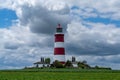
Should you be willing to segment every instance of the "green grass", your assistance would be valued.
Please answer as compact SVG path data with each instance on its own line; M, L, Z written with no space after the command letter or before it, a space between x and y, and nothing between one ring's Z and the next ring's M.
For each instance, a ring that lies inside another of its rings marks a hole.
M0 71L0 80L120 80L120 71L108 70L88 70L72 69L27 69L25 70L6 70Z

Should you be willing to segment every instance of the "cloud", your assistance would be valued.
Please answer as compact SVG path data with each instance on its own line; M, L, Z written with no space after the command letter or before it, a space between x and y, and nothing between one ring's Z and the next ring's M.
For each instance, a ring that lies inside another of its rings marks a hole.
M88 26L86 26L82 23L76 22L72 22L72 23L68 25L67 32L67 37L66 35L67 39L67 46L66 46L69 52L71 53L71 52L75 54L74 52L76 52L76 54L81 55L114 55L119 54L119 46L120 48L119 44L120 44L119 40L120 40L119 36L120 34L118 33L120 30L120 29L111 24L107 25L99 23L88 23L86 22L87 25L90 25Z
M77 14L82 17L85 18L94 17L109 18L113 20L119 20L120 18L119 12L120 13L119 9L120 5L118 5L120 2L119 0L108 0L110 1L106 0L101 0L103 1L99 0L95 1L97 0L87 0L81 1L77 0L75 1L69 0L68 2L71 7L73 6L77 6L78 8L74 10L73 8L73 13L76 14Z
M41 15L38 16L38 14L40 14L41 13L43 16L42 12L39 12L42 10L40 9L44 10L45 13L43 14L46 14L45 16L50 17L50 20L49 19L47 20L52 21L52 19L53 19L53 21L56 13L61 14L65 16L61 16L61 18L62 17L66 17L65 14L68 15L69 12L76 14L80 17L85 18L94 17L109 18L113 20L119 20L120 18L119 12L120 14L119 8L120 6L119 5L120 1L118 0L108 0L110 1L106 0L102 1L88 0L81 1L77 0L75 1L71 0L67 1L59 0L60 1L48 0L47 1L41 0L33 0L35 1L31 0L21 0L23 1L19 0L16 1L12 0L6 0L6 2L3 2L3 0L1 0L1 3L3 3L1 6L1 8L5 7L10 8L14 10L16 10L18 16L20 17L24 16L23 18L21 18L25 21L26 20L31 16L26 16L30 14L34 15L33 11L34 12L36 12L36 13L38 17ZM75 5L77 8L78 9L74 9L70 10L70 8L74 7ZM47 15L48 14L46 12L46 11L51 13L51 14ZM58 19L58 21L61 21L61 19ZM60 18L60 16L61 15L56 15L57 16L59 16ZM26 19L24 20L24 18L25 16ZM39 13L37 14L37 11ZM63 20L66 21L66 19ZM52 13L50 12L54 12ZM53 16L53 18L51 17Z
M35 61L39 60L41 56L47 57L48 56L52 56L53 44L50 44L54 42L49 40L51 40L51 37L46 35L46 36L43 34L35 34L30 31L29 27L20 26L14 27L14 26L9 29L0 29L0 34L1 32L0 39L1 37L0 42L0 60L2 61L1 64L1 68L8 67L8 69L11 65L11 69L13 67L18 67L16 68L21 67L28 66L32 65ZM50 41L51 43L48 42Z
M22 25L24 26L29 25L30 28L32 32L37 33L49 34L53 34L54 30L54 28L58 25L56 24L61 23L64 28L70 21L70 15L69 17L70 10L68 6L62 2L56 1L58 3L55 5L51 5L54 3L49 3L48 5L49 0L47 3L47 0L43 6L42 3L38 1L39 4L33 5L32 3L26 2L26 5L25 3L22 5L16 7L16 5L14 9L15 9L21 24ZM58 4L61 6L56 5Z

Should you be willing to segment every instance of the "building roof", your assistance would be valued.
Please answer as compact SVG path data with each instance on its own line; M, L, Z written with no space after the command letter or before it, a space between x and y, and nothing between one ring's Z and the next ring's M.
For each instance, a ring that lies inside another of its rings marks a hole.
M49 63L41 62L40 61L38 62L32 63L35 64L47 64Z

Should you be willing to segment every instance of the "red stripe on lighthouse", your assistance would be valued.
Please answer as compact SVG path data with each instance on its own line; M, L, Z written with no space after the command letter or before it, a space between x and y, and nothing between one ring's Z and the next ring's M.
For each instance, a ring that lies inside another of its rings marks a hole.
M55 42L64 42L64 34L55 34Z
M65 49L63 48L54 48L54 55L65 55Z

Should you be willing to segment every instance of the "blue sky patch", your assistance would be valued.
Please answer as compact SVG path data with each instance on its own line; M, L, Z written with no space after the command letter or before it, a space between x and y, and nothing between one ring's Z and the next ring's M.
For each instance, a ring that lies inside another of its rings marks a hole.
M12 25L12 21L17 19L17 15L16 15L15 11L7 9L0 9L0 28L7 28Z
M72 10L77 9L78 9L80 8L76 6L72 6L71 8Z

